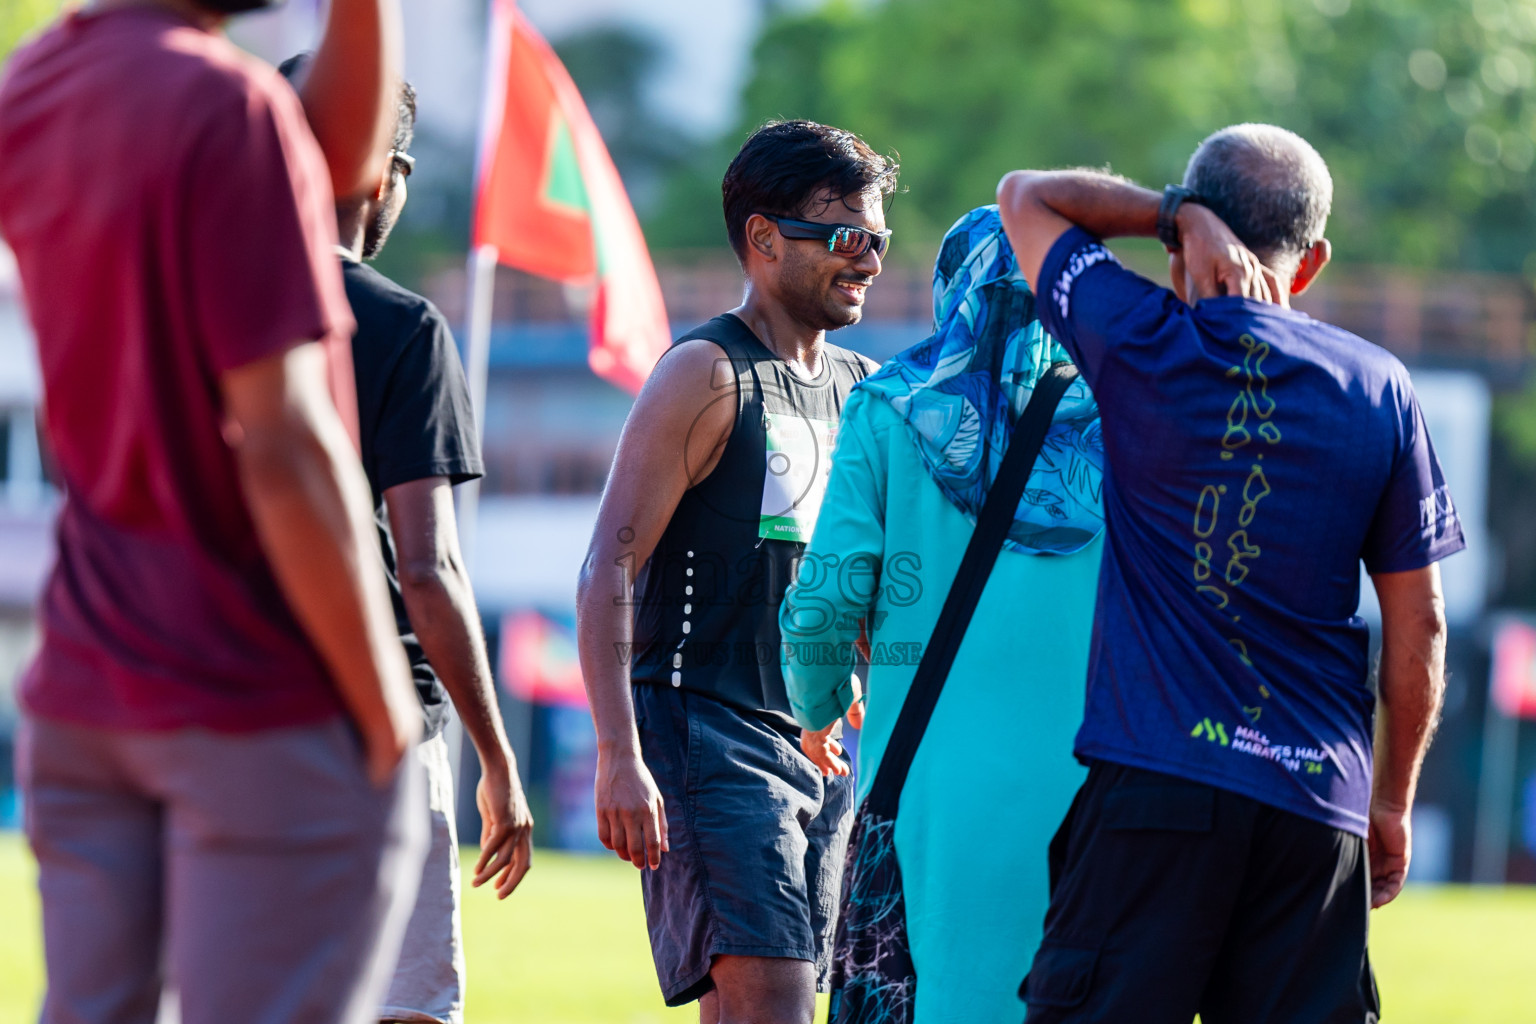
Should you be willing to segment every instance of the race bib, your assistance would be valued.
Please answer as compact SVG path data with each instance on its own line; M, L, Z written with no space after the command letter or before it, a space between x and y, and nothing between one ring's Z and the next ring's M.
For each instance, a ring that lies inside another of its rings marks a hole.
M766 459L759 531L760 538L809 543L820 510L829 476L837 422L794 415L763 413L766 432Z

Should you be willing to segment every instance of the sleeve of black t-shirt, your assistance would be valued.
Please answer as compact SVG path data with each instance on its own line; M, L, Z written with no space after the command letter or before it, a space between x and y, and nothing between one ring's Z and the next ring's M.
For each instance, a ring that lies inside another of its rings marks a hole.
M467 381L452 334L443 316L430 306L417 330L401 351L389 373L372 445L375 483L380 493L402 483L443 475L454 485L483 476L484 471Z

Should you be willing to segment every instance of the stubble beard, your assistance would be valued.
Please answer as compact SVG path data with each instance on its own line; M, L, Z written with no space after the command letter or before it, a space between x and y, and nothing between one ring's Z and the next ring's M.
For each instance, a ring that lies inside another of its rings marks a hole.
M380 254L398 218L398 214L386 203L378 211L368 224L365 230L362 255L365 260L373 260Z
M851 306L839 301L833 288L838 277L843 276L842 272L834 276L831 281L825 281L813 266L798 262L786 267L782 291L787 310L799 321L816 330L829 332L859 323L863 313L863 305Z

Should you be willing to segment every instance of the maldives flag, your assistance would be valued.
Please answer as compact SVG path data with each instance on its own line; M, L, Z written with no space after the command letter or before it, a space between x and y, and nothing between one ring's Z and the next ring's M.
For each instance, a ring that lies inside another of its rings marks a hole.
M513 0L492 0L490 53L481 137L473 244L493 248L500 263L560 281L596 283L591 315L589 362L596 374L634 393L671 342L670 329L656 275L637 219L609 154L573 81L551 48L516 9Z

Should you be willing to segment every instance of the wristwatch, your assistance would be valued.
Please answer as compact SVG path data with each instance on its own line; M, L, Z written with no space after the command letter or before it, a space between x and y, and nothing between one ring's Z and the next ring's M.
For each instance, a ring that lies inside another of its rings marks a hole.
M1165 186L1157 217L1157 234L1160 241L1169 252L1177 252L1182 248L1176 221L1176 217L1179 207L1186 202L1201 203L1201 197L1191 189L1178 185L1169 184Z

